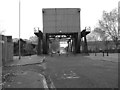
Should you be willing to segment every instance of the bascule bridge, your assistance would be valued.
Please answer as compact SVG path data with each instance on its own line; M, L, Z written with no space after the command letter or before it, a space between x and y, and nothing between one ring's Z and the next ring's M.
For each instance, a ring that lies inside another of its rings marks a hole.
M87 53L87 46L86 35L91 32L87 32L86 29L81 32L80 11L82 10L79 8L44 8L43 10L42 8L43 20L43 32L40 31L40 30L36 32L35 30L34 34L35 32L35 36L36 34L38 38L38 47L37 49L38 55L43 54L48 54L49 50L49 44L50 44L52 39L58 38L60 39L65 38L67 40L68 46L71 46L71 52L75 53L79 53L81 52L80 48L81 44L81 38L85 37L84 38L84 52Z

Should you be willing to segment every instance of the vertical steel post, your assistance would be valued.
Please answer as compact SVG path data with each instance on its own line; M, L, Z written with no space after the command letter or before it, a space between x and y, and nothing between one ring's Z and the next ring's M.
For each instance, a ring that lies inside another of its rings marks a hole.
M81 39L80 41L81 37L80 39L80 34L79 32L76 38L77 40L77 51L75 52L80 53L80 45Z
M43 54L47 54L47 47L46 42L47 44L46 39L46 33L43 33Z
M38 38L38 42L37 53L39 56L41 53L41 41L40 32L38 32L38 36L39 34Z
M81 29L80 24L81 26L80 21L80 10L81 12L80 8L78 11L79 19L79 30L78 34L76 38L77 38L77 51L75 52L80 53L80 49L81 39Z
M88 49L86 36L86 29L85 27L84 38L84 49L86 54L88 54Z
M21 11L20 13L21 8L20 10L21 3L20 0L19 1L19 61L21 58L21 49L20 36L20 28L21 30L20 25L20 15Z

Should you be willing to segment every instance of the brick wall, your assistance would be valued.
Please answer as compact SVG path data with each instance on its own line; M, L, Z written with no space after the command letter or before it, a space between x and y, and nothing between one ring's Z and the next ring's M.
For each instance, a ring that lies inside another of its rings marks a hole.
M10 36L6 36L0 35L0 65L4 64L2 65L4 65L9 62L13 60L13 46L12 37Z

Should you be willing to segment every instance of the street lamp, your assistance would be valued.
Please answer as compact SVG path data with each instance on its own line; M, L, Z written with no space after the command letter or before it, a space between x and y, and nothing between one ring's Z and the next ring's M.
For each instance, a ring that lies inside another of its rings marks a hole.
M20 25L20 4L21 6L20 0L19 1L19 61L21 58L21 49L20 36L20 28L21 30Z

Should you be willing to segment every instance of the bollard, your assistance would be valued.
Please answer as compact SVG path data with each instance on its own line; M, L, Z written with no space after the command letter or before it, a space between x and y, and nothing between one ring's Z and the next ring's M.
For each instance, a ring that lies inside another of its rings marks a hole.
M104 51L103 53L103 58L104 56Z
M53 54L51 52L51 57L53 57Z
M68 56L68 53L66 53L66 56Z
M44 55L43 62L44 64L45 60L46 62L45 57Z
M96 56L97 56L96 52L95 55Z
M59 55L60 57L60 52Z
M108 52L107 51L107 56L109 56Z

